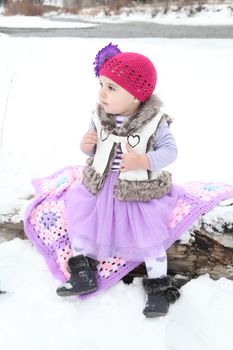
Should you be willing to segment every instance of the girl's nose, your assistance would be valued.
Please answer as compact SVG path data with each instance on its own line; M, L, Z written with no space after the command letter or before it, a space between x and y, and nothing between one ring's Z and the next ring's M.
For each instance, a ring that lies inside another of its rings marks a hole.
M101 87L99 93L101 97L106 97L106 92L103 87Z

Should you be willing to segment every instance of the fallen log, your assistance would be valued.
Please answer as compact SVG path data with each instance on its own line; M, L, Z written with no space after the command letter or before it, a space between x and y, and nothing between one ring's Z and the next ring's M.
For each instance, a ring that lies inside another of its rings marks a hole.
M22 221L20 222L15 223L10 220L0 224L0 236L1 240L7 241L16 238L20 238L25 239L26 237L24 232L23 223Z
M174 275L178 274L184 277L188 280L199 276L208 273L212 279L216 279L223 277L233 280L233 233L213 234L208 233L205 229L201 228L200 230L194 232L195 238L184 244L178 241L167 251L168 259L168 266L169 274ZM145 275L146 273L145 265L142 264L132 271L127 276L129 280L133 278Z
M180 275L181 279L188 280L199 276L208 273L212 279L217 279L223 277L233 280L233 200L229 199L221 202L209 212L201 217L197 223L193 226L189 232L190 238L184 242L178 241L167 251L168 259L168 270L171 275ZM146 274L145 264L142 264L134 270L129 273L129 279L137 276L141 276Z
M190 240L185 243L178 241L167 251L168 257L168 270L171 275L180 275L181 279L188 280L199 276L208 273L212 279L216 279L223 277L233 280L233 229L231 232L226 224L226 233L214 232L210 233L203 227L193 231ZM8 222L0 225L0 232L7 241L16 237L22 238L26 238L23 229L23 222L17 223ZM137 268L130 272L124 279L125 282L129 282L135 277L141 277L146 274L145 264L140 264Z

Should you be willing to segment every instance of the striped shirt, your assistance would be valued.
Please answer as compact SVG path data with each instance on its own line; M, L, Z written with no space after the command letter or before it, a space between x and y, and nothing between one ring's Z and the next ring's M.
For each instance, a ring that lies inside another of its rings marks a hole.
M119 144L118 146L115 157L112 164L111 170L114 171L118 171L120 168L121 157L123 152L122 153L121 147ZM116 127L119 128L120 128L124 121L127 117L121 116L116 116Z

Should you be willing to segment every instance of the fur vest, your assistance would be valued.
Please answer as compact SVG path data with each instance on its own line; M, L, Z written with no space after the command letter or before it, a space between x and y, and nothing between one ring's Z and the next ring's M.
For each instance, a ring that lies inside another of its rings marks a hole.
M142 104L135 114L126 120L119 129L116 127L114 115L106 114L100 105L97 106L96 116L92 117L97 130L98 140L95 155L87 159L87 165L84 170L83 183L91 193L96 194L102 188L105 178L111 170L112 163L114 159L117 148L120 142L123 152L125 152L125 144L128 143L137 153L142 154L154 149L153 148L154 140L157 128L161 120L165 118L170 125L171 121L168 116L160 112L161 101L153 94L146 102ZM161 198L169 192L171 188L171 174L166 171L154 171L140 169L131 171L123 173L119 172L119 175L115 185L114 195L117 199L128 201L147 201Z

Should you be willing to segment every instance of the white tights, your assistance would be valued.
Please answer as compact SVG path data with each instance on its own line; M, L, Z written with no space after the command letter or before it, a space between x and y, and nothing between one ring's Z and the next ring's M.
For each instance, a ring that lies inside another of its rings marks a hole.
M156 258L152 257L148 257L144 259L148 276L150 278L159 278L163 277L167 275L167 257L166 252L164 248L162 248Z

